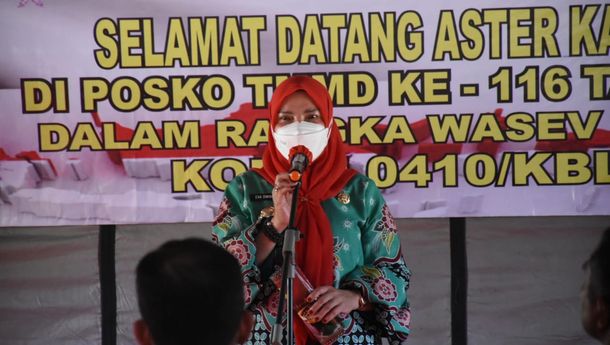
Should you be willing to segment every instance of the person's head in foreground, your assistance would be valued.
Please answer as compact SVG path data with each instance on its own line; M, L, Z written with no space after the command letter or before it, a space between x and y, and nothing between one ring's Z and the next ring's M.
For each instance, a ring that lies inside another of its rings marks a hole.
M243 342L249 334L252 324L251 316L244 310L244 297L239 264L234 257L223 249L205 240L193 238L189 239L169 241L143 257L137 267L136 285L139 307L142 318L134 323L134 332L137 342L141 345L193 345L198 344L225 345Z
M581 291L582 324L587 333L600 341L604 344L610 344L610 228L605 230L600 243L583 266L585 270L585 279Z

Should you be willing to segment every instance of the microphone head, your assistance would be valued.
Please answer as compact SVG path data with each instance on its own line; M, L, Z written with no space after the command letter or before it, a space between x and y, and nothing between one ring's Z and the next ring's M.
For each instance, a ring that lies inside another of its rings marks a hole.
M312 154L308 148L302 145L298 145L291 148L289 154L289 159L291 166L289 173L289 177L292 182L299 182L304 171L312 158Z
M306 146L302 145L299 145L292 147L289 152L289 162L293 163L292 162L296 154L304 154L307 159L307 164L311 162L312 158L312 154L311 152Z

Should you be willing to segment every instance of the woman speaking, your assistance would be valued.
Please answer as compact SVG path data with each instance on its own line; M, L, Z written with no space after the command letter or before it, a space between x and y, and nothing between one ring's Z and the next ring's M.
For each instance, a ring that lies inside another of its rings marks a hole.
M391 344L404 342L409 332L410 314L406 291L409 284L410 273L403 259L395 222L380 192L371 180L349 168L340 134L333 118L333 106L329 93L322 84L307 76L294 76L281 83L276 89L269 104L270 126L269 144L263 155L263 168L249 171L236 177L228 186L213 225L213 238L236 257L241 265L247 305L254 315L255 323L248 342L254 344L269 344L272 325L276 322L279 293L275 278L281 266L283 233L288 224L294 184L289 177L291 148L302 145L311 153L311 162L302 175L294 226L303 234L296 245L296 264L298 271L313 288L306 297L307 307L306 318L301 311L295 319L294 333L298 345L322 343L353 344L381 344L380 337L387 337ZM341 326L338 333L324 327L336 321ZM335 335L330 338L320 337L327 331ZM318 326L309 327L308 322Z

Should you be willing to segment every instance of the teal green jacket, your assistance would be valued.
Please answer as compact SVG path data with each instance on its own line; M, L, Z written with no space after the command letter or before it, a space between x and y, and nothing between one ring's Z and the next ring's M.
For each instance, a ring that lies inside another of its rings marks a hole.
M372 335L388 337L394 343L402 343L409 333L410 314L407 296L410 274L403 258L395 221L379 190L369 178L361 174L356 174L337 196L323 201L322 206L331 224L334 242L334 284L336 288L356 289L362 291L368 302L374 305L373 312L354 312L343 321L348 335L352 329L367 329ZM264 342L261 337L268 338L262 333L271 331L271 326L275 321L277 298L279 294L268 278L281 264L281 250L280 245L261 266L255 264L255 237L259 234L257 223L262 209L273 204L271 197L272 185L255 172L249 171L238 176L228 185L213 225L213 239L235 256L241 264L246 303L256 316L255 335L260 339L251 339L253 343Z

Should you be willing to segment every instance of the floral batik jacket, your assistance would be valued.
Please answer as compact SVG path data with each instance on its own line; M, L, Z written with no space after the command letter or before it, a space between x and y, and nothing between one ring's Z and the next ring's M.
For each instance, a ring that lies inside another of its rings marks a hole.
M398 344L405 341L409 332L410 313L407 295L410 273L403 259L396 224L379 190L369 178L361 174L356 174L336 197L323 201L322 205L331 223L334 241L334 284L336 288L356 289L363 292L368 302L374 305L373 311L367 312L354 311L342 320L346 333L337 340L336 344L380 344L379 337L387 337L391 344ZM246 304L255 316L255 326L247 344L269 344L272 326L275 322L279 292L269 277L281 266L281 246L277 245L266 261L258 266L255 262L255 238L258 234L257 223L261 210L272 204L271 194L272 186L255 172L249 171L234 178L227 188L213 224L213 239L236 257L241 265Z

